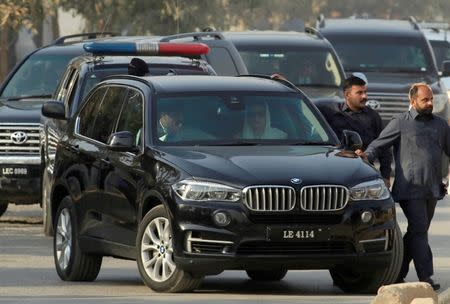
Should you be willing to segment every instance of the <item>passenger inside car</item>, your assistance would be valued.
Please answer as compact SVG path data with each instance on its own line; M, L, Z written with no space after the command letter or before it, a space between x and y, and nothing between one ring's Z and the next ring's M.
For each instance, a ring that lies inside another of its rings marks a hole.
M245 139L287 139L287 134L279 129L271 126L271 122L270 113L267 104L264 102L255 102L246 104L246 109L243 129L241 137Z

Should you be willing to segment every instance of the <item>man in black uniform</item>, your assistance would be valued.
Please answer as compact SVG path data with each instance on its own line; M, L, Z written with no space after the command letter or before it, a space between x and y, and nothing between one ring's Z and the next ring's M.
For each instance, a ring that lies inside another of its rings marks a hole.
M381 133L383 126L381 118L377 112L366 105L367 99L367 81L363 73L356 73L344 80L344 85L343 90L345 103L328 103L317 106L341 141L343 130L351 130L357 132L361 137L364 150ZM380 171L387 187L390 187L390 178L392 157L391 148L379 153L378 158L380 165Z
M394 117L382 132L378 138L371 143L365 152L357 149L356 154L370 161L379 153L392 146L394 147L395 167L395 180L392 191L392 195L395 201L399 202L402 209L408 221L407 231L403 238L404 242L404 257L398 281L402 283L409 270L411 259L414 263L419 280L430 283L435 290L439 289L440 285L432 280L433 270L432 252L428 243L428 231L434 212L437 200L442 198L446 194L446 189L442 182L442 152L450 156L450 128L446 121L432 114L433 106L433 94L431 88L425 83L412 84L409 94L411 109Z

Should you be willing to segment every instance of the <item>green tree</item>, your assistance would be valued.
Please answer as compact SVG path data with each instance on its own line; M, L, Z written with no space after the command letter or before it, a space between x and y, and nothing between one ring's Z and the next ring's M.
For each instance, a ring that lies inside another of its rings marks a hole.
M56 12L58 0L3 0L0 4L0 83L4 79L9 71L15 63L14 52L14 47L17 37L17 32L22 26L33 31L34 35L34 40L37 46L42 46L42 34L43 22L45 18L52 18L56 19ZM57 27L53 32L58 35ZM58 23L52 22L56 25Z

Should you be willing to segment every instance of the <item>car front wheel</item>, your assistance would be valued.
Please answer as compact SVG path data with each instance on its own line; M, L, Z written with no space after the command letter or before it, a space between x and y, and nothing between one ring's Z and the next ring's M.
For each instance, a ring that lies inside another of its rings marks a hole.
M172 231L167 213L163 205L159 205L148 212L140 223L136 243L137 251L137 262L139 271L145 284L153 290L159 292L188 292L197 288L201 282L201 278L192 276L191 274L177 267L173 260L173 244Z
M61 279L67 281L91 281L95 280L100 270L102 261L102 256L85 254L80 248L78 238L79 234L76 219L76 215L72 201L70 197L66 196L61 203L56 214L56 224L54 228L54 260L57 272Z
M44 168L44 172L42 176L42 197L43 221L43 225L44 235L48 236L52 236L53 234L53 226L51 210L50 205L50 194L49 196L50 189L49 174Z
M335 284L345 292L370 293L376 293L380 286L392 284L396 282L402 264L403 254L403 243L401 231L397 223L396 225L393 234L392 257L387 267L375 269L372 271L365 271L363 272L349 265L338 266L330 270L331 276Z

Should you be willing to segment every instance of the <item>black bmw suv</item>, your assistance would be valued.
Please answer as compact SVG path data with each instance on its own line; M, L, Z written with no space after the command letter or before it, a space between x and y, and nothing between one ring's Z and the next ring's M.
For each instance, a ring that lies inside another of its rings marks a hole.
M51 197L52 205L56 210L54 240L54 259L57 272L61 279L70 281L93 280L97 277L104 256L136 260L143 282L155 291L166 292L192 291L198 287L203 276L217 274L227 269L244 269L250 278L257 280L281 280L289 269L329 269L336 285L349 292L375 292L379 286L395 282L403 252L401 234L396 223L394 203L378 172L350 151L338 148L340 143L324 119L303 93L287 81L252 77L171 76L137 77L123 75L111 77L95 86L82 106L68 122L67 134L62 138L57 147ZM43 106L43 115L65 120L65 112L62 103L48 103ZM360 144L360 138L350 131L344 143L347 148Z

